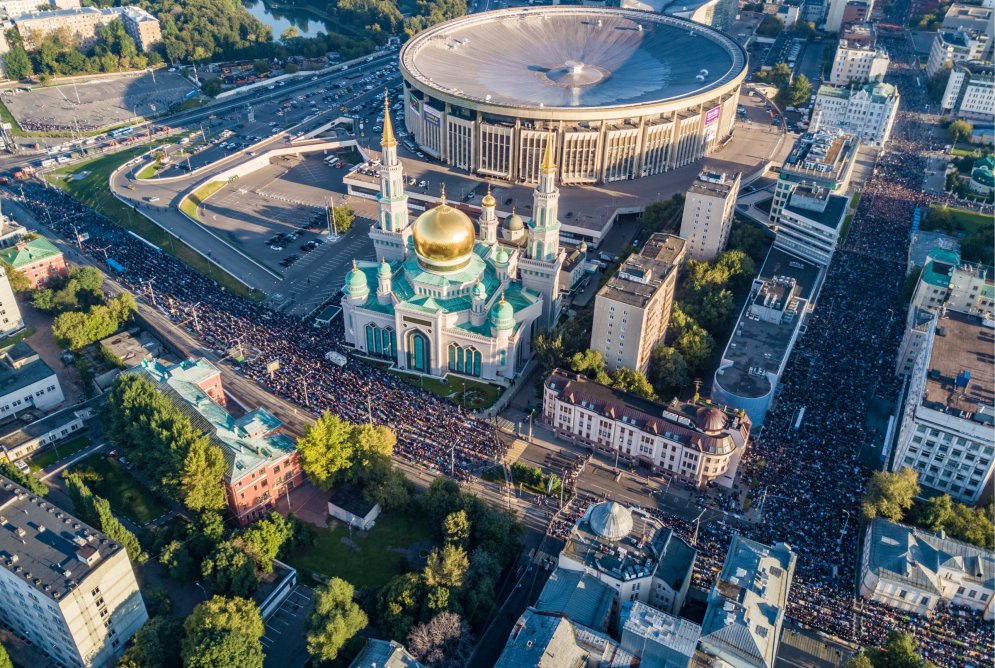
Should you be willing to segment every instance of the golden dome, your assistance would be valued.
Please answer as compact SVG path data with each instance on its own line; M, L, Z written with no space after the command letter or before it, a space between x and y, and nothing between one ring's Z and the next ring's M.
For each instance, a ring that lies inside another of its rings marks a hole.
M490 186L488 187L486 195L482 198L481 203L481 207L492 207L496 206L496 200L492 194Z
M416 220L413 227L414 248L420 264L426 269L432 271L445 272L456 271L465 267L469 262L473 252L475 237L475 230L469 217L462 212L448 205L445 199L445 191L443 187L439 205L422 213Z

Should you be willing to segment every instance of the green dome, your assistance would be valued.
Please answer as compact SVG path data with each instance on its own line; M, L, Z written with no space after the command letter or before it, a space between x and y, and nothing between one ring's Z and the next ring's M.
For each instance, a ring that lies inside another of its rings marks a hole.
M508 251L504 248L500 247L495 255L495 259L496 263L500 265L504 265L508 263L510 258Z
M511 231L521 231L525 229L524 220L513 210L511 214L505 219L504 223L506 228Z
M476 299L482 300L486 299L487 295L486 289L482 282L477 281L473 288L473 297Z
M501 300L492 308L491 315L491 322L494 328L500 330L512 329L514 326L514 308L506 301L502 295Z
M392 277L392 270L389 264L384 259L380 265L378 271L380 277L384 278L388 278Z
M365 273L359 270L354 260L353 268L347 276L346 283L346 290L348 294L354 296L368 291L367 279Z

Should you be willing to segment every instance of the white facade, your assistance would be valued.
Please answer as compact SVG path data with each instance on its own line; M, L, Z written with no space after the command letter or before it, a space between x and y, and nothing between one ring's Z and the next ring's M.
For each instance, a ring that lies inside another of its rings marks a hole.
M995 116L995 67L989 63L969 62L955 65L950 74L941 102L942 111L967 119L992 121Z
M927 74L931 77L945 68L950 67L960 62L982 60L985 53L990 49L991 39L989 35L967 30L959 29L953 32L938 31L934 39L927 64Z
M789 197L788 204L782 209L776 232L774 245L794 255L811 261L821 266L828 266L835 251L842 229L842 224L848 208L848 197L835 195L826 190L803 185L796 188Z
M833 64L829 79L829 83L835 86L847 86L854 83L861 83L871 81L880 81L886 73L890 62L888 54L883 50L872 47L851 43L845 40L840 40Z
M900 95L896 87L883 83L865 85L857 90L826 85L821 86L817 95L812 114L812 129L841 130L860 137L862 141L878 146L885 144L889 139L900 102Z
M995 619L995 555L989 551L916 528L876 518L867 528L861 566L860 595L865 598L890 607L923 616L933 612L940 601L978 611L988 621Z
M124 548L41 499L0 478L0 513L4 518L6 536L0 538L0 605L0 619L64 665L80 668L109 668L115 665L127 642L148 618L131 563ZM57 534L58 540L38 538Z
M687 254L689 258L709 262L725 249L733 221L736 200L740 186L741 172L730 174L702 171L686 194L680 231L680 236L687 241Z
M748 442L750 423L741 413L731 413L714 406L684 404L678 407L659 405L601 385L575 374L557 370L544 383L543 420L560 436L633 461L642 461L670 475L676 476L700 486L713 482L727 488L732 488L741 458Z
M992 369L983 356L991 354L991 349L992 322L958 312L948 312L942 317L928 321L925 339L912 370L891 471L909 467L917 471L921 485L948 494L962 503L973 504L981 500L995 473L995 428L991 425L995 410L984 398L992 393ZM937 335L938 328L942 328L942 336Z
M24 323L6 272L1 266L0 268L0 337L9 335L18 331L24 327Z

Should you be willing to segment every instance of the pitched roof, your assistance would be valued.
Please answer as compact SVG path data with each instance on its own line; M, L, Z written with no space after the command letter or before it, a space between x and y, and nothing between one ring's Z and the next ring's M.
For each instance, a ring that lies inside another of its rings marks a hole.
M557 568L552 574L543 589L535 606L538 611L561 614L569 617L571 621L595 629L600 629L604 623L611 608L615 592L607 585L586 573Z
M20 269L55 257L62 256L62 252L44 237L39 237L34 239L0 250L0 260L16 269Z

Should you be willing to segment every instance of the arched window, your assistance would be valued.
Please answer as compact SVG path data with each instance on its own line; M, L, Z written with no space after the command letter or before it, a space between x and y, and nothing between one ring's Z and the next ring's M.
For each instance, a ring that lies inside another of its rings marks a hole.
M387 359L396 360L396 335L394 331L391 327L382 328L370 322L365 328L367 353L372 356L382 357Z
M448 348L448 370L458 373L474 376L481 376L481 371L482 357L481 353L472 346L465 348L456 343L451 343Z
M428 372L431 367L431 359L429 342L427 336L419 331L415 330L408 334L407 343L408 341L407 349L408 367L413 370L423 372Z

